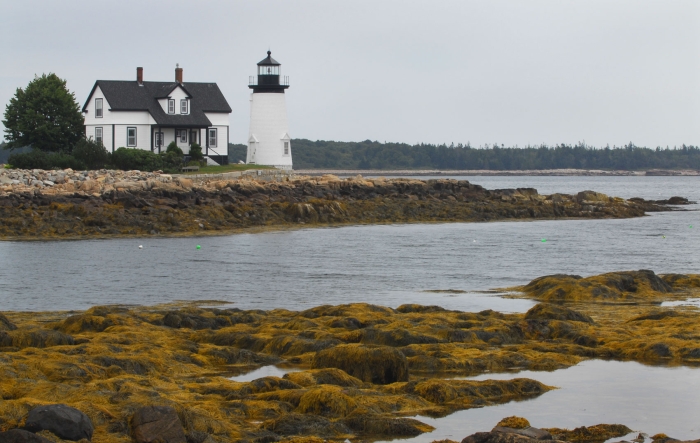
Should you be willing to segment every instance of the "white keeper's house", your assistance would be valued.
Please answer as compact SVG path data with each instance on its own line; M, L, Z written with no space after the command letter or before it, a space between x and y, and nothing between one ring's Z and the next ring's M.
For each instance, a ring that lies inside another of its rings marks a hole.
M183 82L183 69L178 66L175 70L175 82L157 82L143 81L143 68L137 67L136 81L97 80L83 107L86 136L100 142L112 152L120 147L143 149L158 153L164 150L173 140L187 155L191 143L201 144L204 155L221 164L228 164L229 115L232 111L216 83Z

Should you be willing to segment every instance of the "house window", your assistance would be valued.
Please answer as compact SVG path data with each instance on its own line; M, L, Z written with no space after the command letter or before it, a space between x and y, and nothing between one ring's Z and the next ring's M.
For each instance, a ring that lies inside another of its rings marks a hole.
M96 98L95 101L95 117L98 118L102 118L103 116L103 99L101 98Z
M162 147L164 142L163 132L156 132L155 135L155 146L158 147Z
M95 142L101 145L103 144L103 128L101 127L96 127L95 130Z
M169 99L168 102L168 114L175 114L175 100L173 99Z
M180 142L183 143L187 143L187 130L183 129L184 130L179 130L179 134Z
M216 147L217 145L217 129L215 128L210 128L208 131L209 136L208 137L209 143L207 144L211 147Z
M187 114L188 112L188 103L187 99L181 99L181 114Z
M137 145L137 128L135 127L127 127L127 147L136 147Z
M289 143L290 142L286 141L284 143L284 155L289 155Z

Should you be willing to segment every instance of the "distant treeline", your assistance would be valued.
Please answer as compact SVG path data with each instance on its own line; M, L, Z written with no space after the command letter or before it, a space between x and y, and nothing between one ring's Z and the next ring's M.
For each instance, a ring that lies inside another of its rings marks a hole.
M469 145L450 145L383 143L368 140L361 142L312 141L304 139L293 139L292 146L294 169L444 169L471 170L475 169L496 170L527 170L571 168L580 169L606 169L629 170L662 169L700 169L700 148L696 146L666 147L649 148L636 146L630 143L622 147L593 148L582 143L575 145L509 147L497 146L474 148ZM246 145L230 145L229 154L231 161L245 160Z

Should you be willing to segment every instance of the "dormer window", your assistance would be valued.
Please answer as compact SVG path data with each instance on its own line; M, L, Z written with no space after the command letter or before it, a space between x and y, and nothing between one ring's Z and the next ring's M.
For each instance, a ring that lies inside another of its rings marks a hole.
M168 114L175 114L175 100L173 99L168 99Z
M95 101L95 117L98 118L102 118L103 116L103 99L101 98L96 98Z
M181 114L188 114L188 100L186 99L181 99L181 104L180 102L181 108Z

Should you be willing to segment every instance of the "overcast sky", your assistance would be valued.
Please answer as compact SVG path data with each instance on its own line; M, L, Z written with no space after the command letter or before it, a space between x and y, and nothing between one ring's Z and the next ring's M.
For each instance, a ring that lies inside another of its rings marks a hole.
M217 82L230 105L231 142L245 143L249 124L248 78L269 47L290 80L287 101L291 137L317 140L418 142L523 145L585 142L592 146L621 145L631 141L640 146L700 144L700 1L589 0L389 1L151 1L147 0L73 1L0 0L0 101L2 111L18 87L25 87L35 74L54 72L66 81L82 107L96 79L135 80L135 67L143 65L145 81L173 81L176 62L184 69L184 81Z

